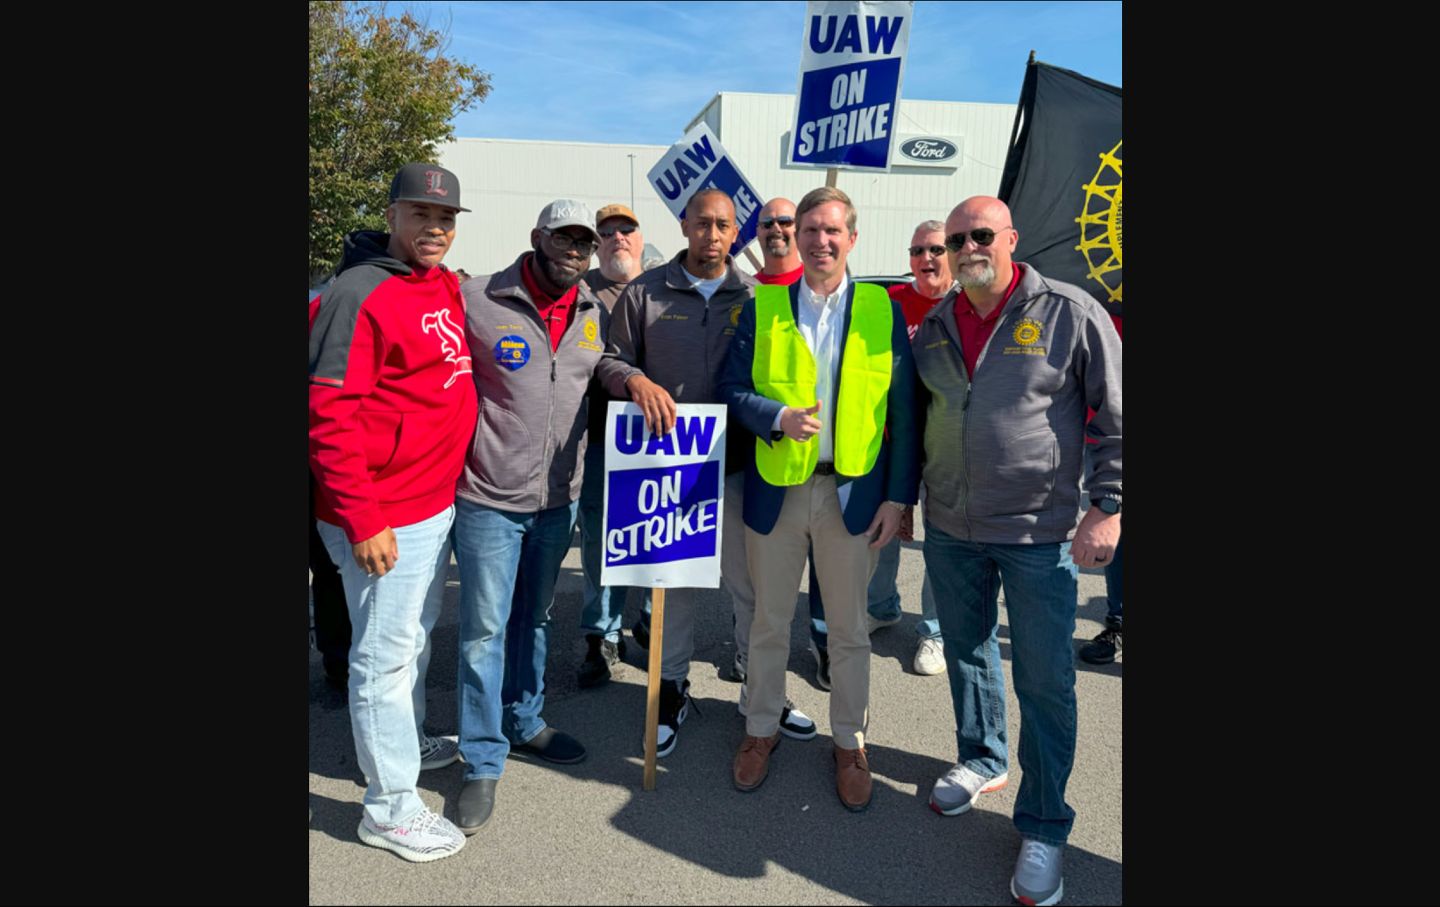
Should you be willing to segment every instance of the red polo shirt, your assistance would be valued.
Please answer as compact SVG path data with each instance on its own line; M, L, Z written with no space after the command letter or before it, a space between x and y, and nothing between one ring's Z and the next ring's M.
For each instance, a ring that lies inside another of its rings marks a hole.
M887 292L891 299L898 301L901 305L903 314L907 327L908 336L912 343L921 322L929 311L944 296L935 298L925 296L915 289L913 282L891 286Z
M978 359L992 333L1005 306L1020 280L1023 265L1014 262L1012 280L1000 302L988 316L982 319L975 310L963 288L957 295L954 306L955 319L962 349L962 356L970 381L974 380Z
M797 282L803 275L804 269L803 265L791 271L776 275L769 275L762 272L755 275L756 280L763 284L770 285L781 285L788 286Z
M573 315L573 306L578 294L578 286L573 286L558 299L554 299L544 293L538 286L531 273L532 253L522 265L522 279L538 310L542 321L548 326L552 348L552 352L556 351Z

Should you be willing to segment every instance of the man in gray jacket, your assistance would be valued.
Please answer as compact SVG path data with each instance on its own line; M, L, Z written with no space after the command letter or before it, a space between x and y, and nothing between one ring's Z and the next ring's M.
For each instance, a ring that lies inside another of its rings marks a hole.
M616 301L607 351L597 373L606 390L617 399L631 399L645 411L647 422L656 433L667 433L675 426L675 403L718 403L717 381L745 301L752 299L756 280L738 269L728 253L739 231L731 197L717 189L700 189L688 201L682 227L688 246L666 266L643 272ZM746 559L742 501L745 467L753 453L753 438L732 422L727 430L726 483L722 531L721 576L735 603L736 614L754 612L754 594ZM678 728L688 715L688 669L694 646L695 602L678 596L666 610L656 756L668 756L678 741ZM816 736L814 722L787 703L781 722L781 731L800 740Z
M580 535L585 586L580 625L588 649L577 675L579 686L586 689L610 680L612 667L623 660L626 650L621 628L629 586L608 587L600 584L601 566L604 459L603 425L609 397L596 379L590 387L588 445L585 457L585 476L579 504L578 530ZM641 274L644 238L633 210L620 203L606 205L596 213L596 230L600 237L599 266L586 273L583 280L609 312L630 282ZM647 594L645 608L650 607Z
M542 720L549 622L556 580L570 541L583 474L588 385L602 354L609 314L581 279L598 243L591 212L583 203L563 198L545 206L530 237L532 247L503 272L466 281L461 290L466 302L466 330L479 400L478 425L456 492L455 549L460 575L459 735L466 780L457 806L457 826L468 835L476 832L492 813L496 784L512 749L555 763L579 763L586 755L582 744Z
M958 762L933 787L929 805L944 816L968 811L979 794L1004 787L1009 775L1004 693L998 634L998 588L1005 586L1015 688L1021 711L1021 783L1013 822L1023 838L1010 889L1023 903L1057 904L1063 893L1061 861L1075 812L1063 799L1074 756L1077 716L1072 642L1077 602L1077 566L1102 567L1110 561L1120 534L1121 470L1121 343L1103 306L1077 286L1046 279L1031 266L1012 260L1019 236L1007 206L996 198L974 197L954 208L944 226L951 270L958 284L925 316L912 343L925 402L925 561L934 589L957 725ZM1087 409L1095 412L1087 430L1096 440L1086 488L1092 505L1079 520Z

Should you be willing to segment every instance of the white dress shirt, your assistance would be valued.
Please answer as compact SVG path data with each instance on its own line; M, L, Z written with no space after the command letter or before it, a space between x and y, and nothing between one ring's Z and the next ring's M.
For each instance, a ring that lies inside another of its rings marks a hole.
M821 295L811 289L803 278L799 283L797 325L816 362L816 398L822 405L817 417L823 427L813 440L819 443L818 462L834 463L834 426L846 306L846 295L849 285L848 275L842 275L841 281L832 295Z

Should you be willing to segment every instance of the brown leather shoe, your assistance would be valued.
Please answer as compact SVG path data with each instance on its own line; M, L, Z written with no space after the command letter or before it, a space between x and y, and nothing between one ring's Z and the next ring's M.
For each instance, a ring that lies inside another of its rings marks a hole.
M844 806L851 811L860 811L866 808L870 802L872 791L872 780L867 758L863 747L858 749L848 749L835 745L834 750L836 765L836 782L838 795Z
M737 789L746 792L753 791L761 785L768 775L768 764L771 753L779 744L781 737L778 731L771 737L767 738L747 735L734 758L733 767L733 780Z

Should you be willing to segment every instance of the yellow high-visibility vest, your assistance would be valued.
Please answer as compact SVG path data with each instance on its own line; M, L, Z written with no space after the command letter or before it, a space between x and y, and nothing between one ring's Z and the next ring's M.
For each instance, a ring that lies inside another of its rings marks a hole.
M891 380L893 305L885 290L876 285L856 283L851 302L852 310L839 375L839 393L834 414L819 413L820 420L830 422L834 432L834 465L837 473L851 477L864 476L875 466L885 428L887 398ZM817 364L792 315L788 286L764 285L756 287L756 333L752 377L758 393L792 407L807 408L816 404ZM799 485L808 480L817 465L819 442L813 439L802 444L786 437L769 445L758 439L756 445L757 470L766 481L775 486Z

